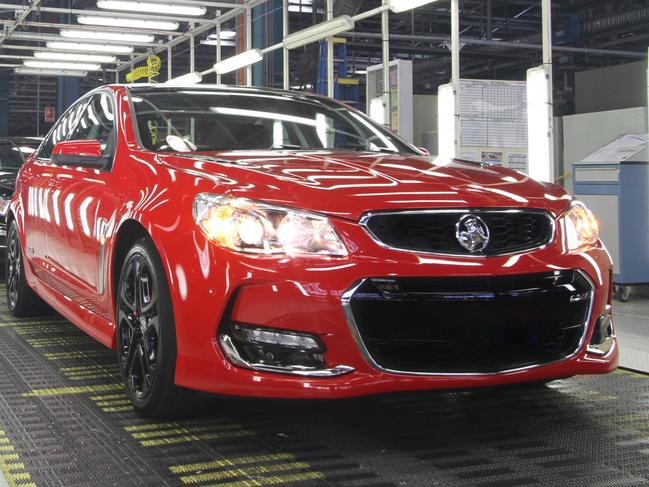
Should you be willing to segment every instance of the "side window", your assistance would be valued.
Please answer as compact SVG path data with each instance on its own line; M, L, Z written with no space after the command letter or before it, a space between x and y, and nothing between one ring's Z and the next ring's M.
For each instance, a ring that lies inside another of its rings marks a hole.
M114 110L110 94L102 92L93 96L85 107L72 131L67 136L67 140L98 140L102 148L102 156L112 156L115 138Z
M42 145L37 157L40 159L50 159L54 146L59 142L66 139L71 129L74 128L77 121L87 102L87 98L78 102L69 110L64 114L51 131Z

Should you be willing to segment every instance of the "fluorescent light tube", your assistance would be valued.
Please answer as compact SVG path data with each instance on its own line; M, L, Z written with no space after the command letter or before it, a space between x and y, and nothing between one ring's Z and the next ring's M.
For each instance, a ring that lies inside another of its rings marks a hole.
M163 84L172 85L187 85L200 83L202 81L202 77L201 73L197 72L191 72L184 75L168 80Z
M439 85L438 92L438 155L443 159L451 159L456 157L456 146L455 142L456 134L455 125L458 121L455 115L455 94L453 84Z
M214 64L213 69L217 75L221 75L242 68L260 61L263 59L263 55L259 49L251 49L253 50L246 51L240 54L233 56L218 63Z
M335 35L350 30L354 28L354 21L350 16L344 15L325 22L321 23L286 36L284 40L284 45L289 49L294 49Z
M77 20L80 24L104 26L112 27L116 26L132 28L137 28L153 30L160 30L171 31L179 29L179 23L175 21L153 20L146 20L123 17L107 17L92 15L78 15Z
M86 39L99 40L114 41L130 43L150 43L154 41L154 36L150 34L118 33L116 32L92 31L76 29L63 29L59 31L61 36L67 38Z
M388 0L388 6L391 11L395 13L399 13L418 8L418 7L435 2L436 0Z
M153 12L163 14L194 16L201 16L205 14L207 9L201 6L181 5L133 1L121 0L97 0L97 7L103 9L149 13Z
M90 63L74 63L66 62L48 61L30 60L26 60L22 63L27 67L33 68L50 69L89 71L99 71L101 68L100 64Z
M33 57L44 60L55 60L77 62L111 63L116 62L116 57L111 55L73 53L50 51L35 51Z
M210 34L207 39L216 39L220 36L221 39L232 39L236 37L236 32L231 30L222 30L219 35L215 34Z
M24 67L17 67L13 70L16 74L27 75L55 76L81 77L85 77L88 73L85 71L80 71L74 70L74 71L55 69L40 69Z
M48 41L46 44L47 48L52 49L67 51L101 52L120 54L131 54L134 50L133 46L86 43L77 43L65 41Z
M209 39L208 40L204 40L200 41L200 44L203 45L217 46L219 43L219 40ZM233 47L236 45L235 41L229 40L222 40L221 39L220 44L223 47Z
M535 179L552 183L553 163L552 130L552 112L550 78L545 68L541 66L527 70L527 106L528 128L528 148L529 176Z

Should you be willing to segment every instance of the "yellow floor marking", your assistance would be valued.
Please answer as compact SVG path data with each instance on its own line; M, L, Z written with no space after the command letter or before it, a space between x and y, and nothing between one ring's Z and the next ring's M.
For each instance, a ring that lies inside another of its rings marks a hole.
M123 389L123 384L101 384L99 385L53 388L37 389L22 394L23 397L41 397L48 396L67 395L91 393L119 390Z
M250 431L243 430L239 431L235 431L223 433L210 433L191 435L187 435L150 440L140 441L141 445L146 447L157 446L164 446L201 441L249 436L255 435Z
M135 439L147 439L158 438L168 436L173 436L193 433L211 431L211 432L232 430L235 429L241 429L243 426L236 424L225 424L223 425L216 425L200 426L184 428L164 429L160 430L132 433L132 437Z
M58 369L64 373L71 372L69 373L76 372L83 372L97 370L107 370L112 368L110 366L98 365L85 365L87 366L64 367Z
M239 481L222 483L216 484L212 484L215 487L262 487L269 485L273 485L310 480L320 480L325 479L325 475L320 472L306 472L292 475L275 476L258 479L251 479ZM205 487L212 487L211 485Z
M6 453L14 451L14 447L10 444L9 439L5 436L5 432L0 429L0 477L4 477L8 487L37 487L33 482L29 482L31 478L30 474L25 471L25 464L21 462L19 454L15 453Z
M77 345L87 343L94 343L89 336L74 336L65 338L61 337L57 337L38 339L27 339L27 341L32 347L37 348L41 348L54 346L69 345Z
M230 466L242 465L275 461L290 460L294 460L294 455L290 454L283 453L279 454L274 454L254 456L247 456L229 459L219 460L209 462L172 466L169 468L172 473L179 474L195 471L220 468Z
M106 395L102 395L92 396L89 398L94 401L101 400L122 399L126 399L129 397L125 394L110 394Z
M104 350L96 350L82 351L60 352L44 353L43 356L48 360L54 361L59 360L82 358L89 358L106 356L114 354L108 349Z
M179 478L183 483L188 484L199 483L209 481L215 481L231 479L239 477L253 477L271 473L284 472L295 470L304 470L309 469L310 465L303 462L292 462L290 463L283 463L257 466L253 466L246 468L229 470L186 476Z
M163 422L159 423L150 423L135 425L127 426L123 429L128 432L144 431L149 430L155 430L169 428L175 428L192 426L193 424L189 423L171 422ZM221 420L211 420L198 423L193 423L197 426L205 425L210 424L221 424L225 421Z
M72 381L77 381L90 380L106 378L119 378L118 374L111 374L105 373L107 374L84 375L86 376L68 376L67 378Z
M649 374L643 374L643 373L630 370L626 369L617 369L615 373L629 375L645 379L649 379Z
M119 400L100 401L96 401L96 405L101 407L104 406L119 406L126 405L130 404L130 400L126 399L117 399Z
M101 409L105 412L112 413L114 413L132 411L134 410L133 406L122 406L120 407L106 407Z

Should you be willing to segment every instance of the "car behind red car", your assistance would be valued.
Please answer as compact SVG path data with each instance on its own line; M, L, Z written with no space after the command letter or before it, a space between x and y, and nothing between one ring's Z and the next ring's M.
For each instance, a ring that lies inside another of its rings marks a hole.
M8 214L7 300L17 317L35 311L41 299L102 343L116 350L128 393L136 409L150 415L166 414L181 406L191 390L234 395L294 398L336 398L394 391L461 388L547 381L579 374L608 373L617 366L617 349L611 315L611 259L598 237L597 222L587 208L556 185L537 182L523 174L500 167L430 158L362 114L332 100L293 92L216 86L114 85L92 91L69 108L21 171Z

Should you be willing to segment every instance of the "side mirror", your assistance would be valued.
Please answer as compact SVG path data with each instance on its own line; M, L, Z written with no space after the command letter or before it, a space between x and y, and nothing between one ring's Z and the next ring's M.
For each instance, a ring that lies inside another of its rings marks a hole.
M72 165L100 169L107 165L108 159L102 156L102 150L99 140L71 140L57 143L54 148L51 158L52 163L58 165Z
M429 150L427 148L423 147L417 147L417 148L422 154L422 155L426 156L430 156L431 155Z

